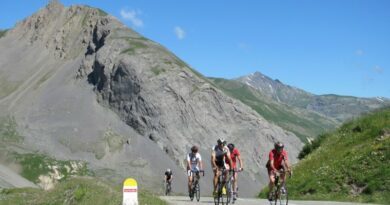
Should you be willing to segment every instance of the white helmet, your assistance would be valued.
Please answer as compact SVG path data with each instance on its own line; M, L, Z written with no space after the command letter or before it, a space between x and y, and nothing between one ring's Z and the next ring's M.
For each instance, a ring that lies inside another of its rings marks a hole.
M166 171L169 173L171 172L171 169L168 168Z

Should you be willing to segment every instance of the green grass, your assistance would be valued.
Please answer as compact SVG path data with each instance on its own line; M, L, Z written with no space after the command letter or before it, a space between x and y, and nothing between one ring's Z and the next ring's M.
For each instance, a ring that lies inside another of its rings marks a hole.
M0 38L4 36L6 35L4 34L6 34L8 30L0 30Z
M121 54L126 53L130 55L134 55L136 51L136 50L140 49L144 49L148 47L143 39L136 38L127 38L128 43L130 47L122 51Z
M166 71L164 68L161 68L161 69L157 67L152 67L151 71L156 75L156 76Z
M288 182L289 196L294 199L313 200L329 200L363 202L390 204L390 108L386 108L352 121L345 124L336 131L328 134L322 139L318 148L304 158L294 169L294 177Z
M29 188L7 189L0 190L0 200L1 204L23 205L27 204L32 205L60 205L64 204L71 205L79 204L88 205L117 205L122 203L122 193L121 186L114 186L108 183L98 179L89 177L78 177L74 178L71 178L60 183L53 189L49 191L45 191L38 189ZM139 193L139 205L166 205L168 204L158 198L149 192L141 191Z
M15 152L14 156L17 162L21 165L22 169L21 171L21 175L32 182L39 183L39 176L43 175L44 176L49 176L50 174L55 172L55 168L60 174L60 180L65 180L72 176L79 176L94 175L91 171L88 170L86 163L79 161L70 160L66 161L53 159L42 154L28 153L30 154L16 154Z
M307 138L315 138L316 136L334 128L336 124L321 116L313 113L305 112L306 113L292 111L294 109L286 105L275 103L270 99L262 95L259 91L255 90L244 84L236 81L229 80L218 78L210 78L216 86L230 96L239 100L253 109L267 120L273 122L283 128L292 132L300 138L303 142L307 142Z
M0 117L0 142L7 143L19 143L23 141L24 137L20 135L17 131L17 124L14 117L10 116L5 116L7 117Z

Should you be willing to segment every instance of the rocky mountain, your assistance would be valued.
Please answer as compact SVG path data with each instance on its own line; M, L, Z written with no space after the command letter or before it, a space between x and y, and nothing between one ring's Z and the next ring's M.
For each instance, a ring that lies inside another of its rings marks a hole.
M219 78L209 78L213 83L216 86L232 97L237 99L249 106L261 115L267 120L275 123L281 127L294 133L304 142L306 142L316 137L321 134L332 130L338 126L338 122L319 113L306 109L284 104L286 103L279 102L264 94L259 90L248 85L235 80L230 80Z
M337 121L340 123L352 118L356 117L363 113L386 106L390 106L390 99L381 97L373 98L361 98L349 96L343 96L330 94L328 95L315 95L298 88L283 84L282 82L276 79L274 80L266 76L259 72L255 72L255 73L235 79L236 80L256 89L260 91L264 95L274 100L288 105L313 111L319 113Z
M176 173L174 191L185 193L186 179L183 158L193 144L199 145L206 167L206 177L202 183L202 190L209 192L211 187L210 150L220 136L235 144L240 148L245 164L246 171L242 173L240 190L243 196L253 196L267 181L265 166L268 151L274 142L279 140L285 143L293 162L303 144L295 135L266 120L251 108L221 91L202 76L162 46L157 43L145 38L122 24L115 18L98 9L82 6L65 7L57 1L52 1L49 5L19 23L0 38L0 99L1 117L14 126L16 131L9 135L2 135L0 139L0 151L4 157L0 161L4 165L10 165L10 153L24 153L37 152L61 160L84 160L97 176L120 182L126 177L134 177L139 181L140 187L157 191L161 189L161 183L164 170L169 167ZM14 167L15 172L21 171Z

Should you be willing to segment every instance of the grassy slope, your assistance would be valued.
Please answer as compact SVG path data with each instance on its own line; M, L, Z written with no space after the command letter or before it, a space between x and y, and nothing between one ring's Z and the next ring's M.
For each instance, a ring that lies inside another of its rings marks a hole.
M47 205L64 204L71 205L75 204L94 205L116 205L121 204L122 198L121 187L115 187L94 178L86 177L77 177L61 182L53 189L49 191L42 191L44 190L30 188L6 189L0 191L0 200L1 204L5 204L22 205L26 204L33 205ZM166 203L155 196L147 192L141 191L139 194L139 204L142 205L150 204L157 205L166 205Z
M0 28L0 38L4 36L8 30L1 30Z
M390 107L355 120L345 124L335 132L331 133L321 142L321 146L299 163L295 169L293 178L288 182L289 196L295 199L312 199L348 201L381 203L390 204Z
M286 105L277 103L263 96L257 91L242 83L225 79L211 78L214 84L230 96L238 99L252 108L269 121L273 122L283 128L292 132L298 136L301 140L305 142L307 137L313 138L320 134L332 129L337 125L326 118L319 115L301 110L297 111L293 108Z

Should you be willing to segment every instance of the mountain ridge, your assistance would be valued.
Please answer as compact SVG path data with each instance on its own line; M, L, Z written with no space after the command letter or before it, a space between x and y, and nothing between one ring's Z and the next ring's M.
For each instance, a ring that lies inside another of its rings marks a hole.
M345 96L333 94L316 95L299 88L284 84L278 80L274 80L269 77L264 75L258 71L249 75L240 77L232 80L235 80L241 82L258 90L267 96L279 102L280 102L297 107L314 111L336 120L340 123L352 118L358 116L362 113L385 106L390 105L390 99L382 97L364 98L349 96Z
M217 138L224 137L238 145L246 162L246 172L242 174L241 179L243 193L252 196L267 180L264 166L267 151L276 140L284 141L289 148L291 160L295 161L302 144L295 135L267 121L257 113L239 101L228 96L208 82L205 78L159 44L145 38L123 25L113 17L97 9L81 6L65 7L57 1L52 1L49 5L18 24L0 39L0 49L5 51L0 54L0 86L0 108L5 111L2 116L10 116L15 119L17 130L23 138L22 142L16 145L22 149L36 151L58 159L85 160L98 177L105 177L118 182L131 175L137 178L144 187L159 192L162 173L169 166L177 175L174 186L179 190L185 190L186 184L183 158L193 144L200 145L200 151L204 157L206 169L210 171L208 155ZM16 150L9 146L2 146L0 151L9 152ZM211 186L202 185L202 190L209 191Z

